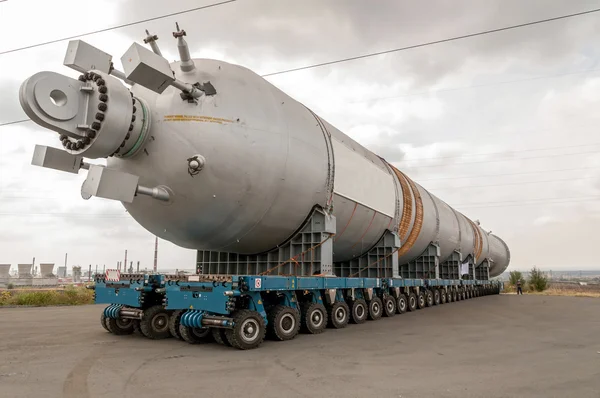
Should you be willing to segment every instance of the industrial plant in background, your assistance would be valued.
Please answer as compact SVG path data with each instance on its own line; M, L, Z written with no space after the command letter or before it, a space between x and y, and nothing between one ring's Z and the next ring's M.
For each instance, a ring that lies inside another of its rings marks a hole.
M17 274L10 274L11 264L0 264L0 288L5 288L10 284L14 286L24 286L47 287L57 286L59 283L59 277L53 273L54 265L53 263L41 263L39 266L39 273L35 264L35 259L31 264L17 264Z
M191 59L184 32L177 26L175 36L181 61L171 63L162 56L154 34L144 38L152 51L135 42L120 58L124 71L116 70L112 56L80 40L69 41L64 64L82 74L75 79L50 71L37 72L22 83L19 96L21 106L34 123L56 132L61 149L36 144L31 164L75 174L88 171L80 193L85 200L95 197L120 201L130 215L148 231L177 245L197 251L196 276L126 274L127 261L120 270L110 270L96 278L96 302L110 302L101 324L117 334L138 326L147 337L163 336L166 310L178 310L173 334L190 341L209 329L216 340L241 348L252 348L261 342L266 322L276 335L286 335L277 319L281 315L316 332L328 320L346 321L369 313L375 320L383 310L392 315L399 308L418 308L499 291L489 280L505 271L511 258L506 243L433 195L386 160L373 153L248 68L212 59ZM106 159L106 166L92 163L86 159ZM268 291L279 291L284 296L269 296Z

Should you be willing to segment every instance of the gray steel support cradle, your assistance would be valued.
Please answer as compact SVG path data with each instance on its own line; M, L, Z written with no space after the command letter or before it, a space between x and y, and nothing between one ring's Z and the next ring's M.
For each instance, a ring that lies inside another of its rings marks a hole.
M259 254L247 255L234 253L214 251L197 251L197 263L196 268L197 274L212 275L291 275L303 276L321 274L332 275L333 271L333 238L336 231L336 218L319 208L315 208L309 218L297 233L285 243L271 251Z
M304 276L319 275L348 277L460 280L464 279L489 280L489 261L487 260L479 267L474 266L473 256L469 255L465 260L469 263L468 274L461 275L461 265L464 261L460 252L456 251L444 262L440 263L440 247L433 241L419 257L405 264L399 265L396 253L402 245L396 232L387 230L374 247L362 255L343 262L333 262L333 243L336 231L336 218L317 206L299 231L286 242L275 249L268 252L250 255L206 250L197 252L196 272L202 275L284 275Z
M483 261L483 262L479 267L475 268L475 279L480 280L485 280L485 281L489 280L489 277L490 261L487 259Z
M289 275L302 276L319 275L351 277L399 277L398 270L398 257L393 255L400 248L400 241L396 232L386 231L377 244L366 253L361 256L342 262L333 263L333 243L336 231L336 221L334 216L319 208L315 208L309 218L303 226L289 241L275 249L265 253L250 255L213 251L197 251L196 270L198 274L209 275Z
M400 277L407 279L437 279L441 278L440 274L439 259L440 251L439 246L432 242L419 257L405 264L400 265Z

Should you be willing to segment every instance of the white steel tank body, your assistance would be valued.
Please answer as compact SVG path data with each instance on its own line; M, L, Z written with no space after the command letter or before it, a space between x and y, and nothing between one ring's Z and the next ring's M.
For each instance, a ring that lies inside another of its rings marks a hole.
M133 218L151 233L185 248L252 254L268 251L289 240L317 205L336 216L337 232L333 239L334 261L344 261L363 254L375 245L387 230L398 232L402 246L398 252L400 265L421 255L431 242L438 244L441 263L455 251L474 256L476 267L486 260L491 263L490 276L500 275L507 268L510 257L507 245L498 237L489 233L433 195L383 159L365 148L248 68L212 59L191 59L179 28L176 35L182 61L170 63L161 56L151 35L147 39L155 53L136 43L120 58L126 73L115 70L110 56L77 39L69 43L65 64L84 73L77 80L52 72L39 72L22 83L20 95L22 107L33 121L59 133L64 150L70 166L58 165L60 156L53 148L37 147L33 163L75 173L82 167L90 169L81 194L120 200ZM107 167L93 166L83 162L83 158L107 158Z

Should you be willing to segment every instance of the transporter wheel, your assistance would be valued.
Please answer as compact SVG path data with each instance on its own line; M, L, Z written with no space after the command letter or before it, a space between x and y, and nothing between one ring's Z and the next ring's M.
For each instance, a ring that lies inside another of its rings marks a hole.
M143 334L148 338L156 340L170 337L169 324L169 320L170 316L169 312L160 305L156 305L144 310L140 324L140 328Z
M180 338L190 344L196 344L206 342L208 341L211 334L209 328L197 328L189 327L179 324L177 333L182 337Z
M431 290L427 290L425 294L426 304L427 307L432 307L434 302L433 294Z
M104 313L104 311L102 311L100 320L101 322L102 327L107 331L110 332L110 331L107 326L106 323L107 318L106 317Z
M465 300L466 298L466 294L465 290L462 290L461 295L461 300Z
M293 339L298 333L300 328L300 315L298 311L292 307L281 305L277 305L268 312L267 319L268 320L267 327L267 336L272 339L281 341Z
M180 332L180 321L181 317L185 311L186 310L178 310L174 312L173 313L169 320L169 330L172 336L176 338L177 339L182 340L183 338Z
M107 327L110 332L116 335L125 335L132 334L134 331L133 320L131 319L118 318L118 319L111 318L107 318L105 323Z
M234 325L233 329L226 329L225 332L227 339L233 347L243 350L253 349L258 347L264 340L266 333L266 327L264 318L257 311L247 310L238 310L233 315Z
M400 294L398 298L396 300L396 311L398 314L402 314L406 312L408 307L408 305L407 298L405 294Z
M433 301L434 305L439 305L441 301L440 294L440 293L439 289L434 289L433 294Z
M146 337L143 333L140 326L140 321L138 320L134 320L133 323L134 334L135 334Z
M383 300L383 316L387 317L391 317L395 315L396 313L396 300L390 295L386 295Z
M328 315L328 326L337 329L345 328L349 322L350 318L350 310L348 304L342 301L337 301L329 308Z
M213 338L218 344L230 347L232 346L231 342L228 339L226 334L226 330L222 328L210 328L211 334Z
M453 289L452 292L452 302L456 302L457 300L458 294L457 296L457 291Z
M413 292L411 292L408 297L408 311L410 311L411 312L416 310L417 308L417 297L415 293Z
M420 290L418 295L417 296L417 307L418 309L422 309L425 308L426 304L425 292L424 294L423 290Z
M442 288L439 292L440 296L440 304L445 304L447 300L447 295L445 290L443 289Z
M301 325L301 330L306 333L314 334L318 334L323 332L327 325L328 319L327 312L323 304L315 303L311 303L313 302L304 304L302 308Z
M383 310L382 306L383 307L381 299L378 297L372 297L374 298L370 300L368 304L368 319L373 320L377 320L381 318L382 316Z
M350 306L351 310L351 315L350 319L352 323L357 324L361 324L367 321L367 315L368 311L366 301L363 299L357 299L352 301Z

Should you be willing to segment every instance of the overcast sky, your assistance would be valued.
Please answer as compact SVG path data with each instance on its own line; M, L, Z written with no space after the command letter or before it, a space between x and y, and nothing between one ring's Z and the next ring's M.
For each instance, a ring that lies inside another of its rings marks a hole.
M510 269L528 270L534 265L550 270L600 269L596 252L600 219L600 12L558 21L319 68L268 77L268 80L370 149L390 161L443 200L504 239L513 254ZM175 61L176 42L172 35L176 20L186 30L193 57L215 58L244 65L262 74L567 14L600 7L600 0L455 0L451 1L345 0L240 0L230 4L83 37L85 41L113 55L117 68L120 57L133 41L143 44L144 28L158 35L162 54ZM151 268L155 238L131 219L119 203L96 198L85 202L79 192L86 173L75 176L29 165L35 144L60 146L55 133L29 122L0 128L0 263L8 263L53 262L61 266L68 251L70 265L112 266L125 256ZM7 50L192 8L212 1L100 0L10 1L0 2L0 52ZM17 100L21 81L43 69L77 77L77 73L62 65L67 41L0 55L0 123L27 118ZM161 240L159 244L159 268L194 268L195 253Z

